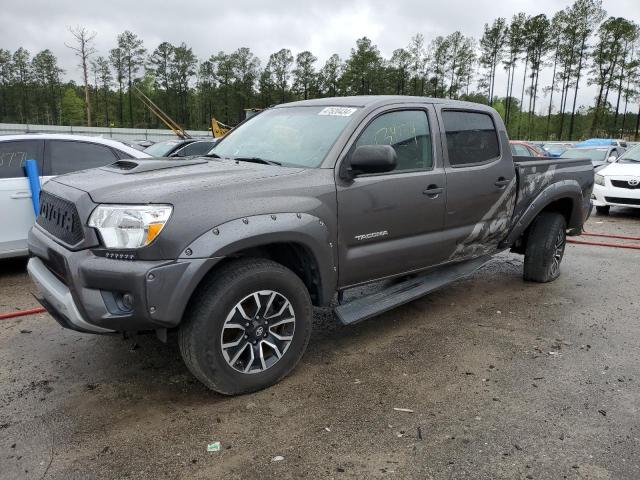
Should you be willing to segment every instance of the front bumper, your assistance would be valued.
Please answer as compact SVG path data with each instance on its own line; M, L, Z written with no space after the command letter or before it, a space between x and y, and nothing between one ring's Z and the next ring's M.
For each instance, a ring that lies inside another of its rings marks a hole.
M592 198L594 206L615 206L635 208L640 208L640 188L621 188L613 185L612 181L626 182L628 180L624 177L605 177L605 186L594 184Z
M56 320L65 327L84 332L97 333L130 332L174 327L179 324L191 294L204 275L218 262L220 258L144 261L107 258L90 249L71 251L60 245L46 232L37 225L30 230L28 243L31 257L28 266L28 272L39 291L39 299ZM129 301L124 304L123 299L124 294L129 294Z

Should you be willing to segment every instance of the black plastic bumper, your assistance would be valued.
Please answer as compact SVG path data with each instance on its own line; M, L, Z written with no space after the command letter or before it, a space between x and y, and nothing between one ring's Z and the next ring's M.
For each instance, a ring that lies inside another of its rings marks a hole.
M184 310L193 291L204 276L221 258L144 261L107 258L94 254L90 249L71 251L60 245L36 225L30 232L28 240L30 255L37 258L29 272L38 288L49 291L41 293L42 303L63 326L77 330L98 333L109 331L136 331L175 327L180 323ZM128 300L125 305L122 300L126 293ZM64 302L56 300L64 297Z

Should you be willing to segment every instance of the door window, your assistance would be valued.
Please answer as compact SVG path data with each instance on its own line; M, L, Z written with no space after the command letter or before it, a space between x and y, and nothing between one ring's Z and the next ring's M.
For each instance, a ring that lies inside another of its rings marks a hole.
M25 173L23 167L26 160L31 159L37 160L40 172L42 172L42 160L41 155L42 145L42 141L36 140L20 140L18 141L0 141L0 179L9 178L25 177Z
M431 169L433 165L432 144L427 114L423 111L414 110L412 111L397 111L386 113L378 117L367 126L356 142L355 147L363 145L389 145L393 147L397 156L397 168L393 171L420 170Z
M496 159L500 156L498 137L493 121L490 115L484 113L463 111L443 111L442 115L446 134L449 162L452 167L483 163Z
M97 144L85 142L54 140L50 140L47 147L50 164L50 175L59 175L71 172L103 166L115 162L117 159L109 147Z

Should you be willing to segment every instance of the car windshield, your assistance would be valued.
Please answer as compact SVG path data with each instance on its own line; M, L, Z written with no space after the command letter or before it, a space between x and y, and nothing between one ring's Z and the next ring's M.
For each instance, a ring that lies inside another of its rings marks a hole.
M562 155L563 158L587 158L592 161L603 162L605 161L608 150L607 148L572 148L565 151Z
M180 141L176 140L169 141L159 142L152 145L143 150L146 153L154 157L164 157L178 145L180 144Z
M347 107L284 107L266 110L256 115L246 122L230 132L211 150L210 154L230 158L260 159L269 162L276 162L285 166L318 167L343 130L350 121L357 108Z
M638 145L628 150L622 155L618 158L617 163L640 163L640 145Z
M551 153L560 153L564 152L568 148L566 145L558 144L546 144L543 146L544 150L545 150Z

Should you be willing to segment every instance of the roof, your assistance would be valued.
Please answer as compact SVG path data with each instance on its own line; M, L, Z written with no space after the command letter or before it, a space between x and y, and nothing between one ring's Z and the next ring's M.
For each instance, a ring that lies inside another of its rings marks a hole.
M606 146L617 145L618 141L610 139L593 138L577 143L576 145L577 147L596 146Z
M304 100L276 105L275 108L283 108L297 106L338 106L368 108L373 108L387 105L407 103L410 104L420 103L437 104L444 104L454 106L461 108L476 108L491 109L486 105L450 99L416 96L392 95L364 95L360 96L331 97L308 100Z
M110 147L115 148L128 154L135 158L146 158L150 156L119 141L107 138L96 136L65 134L41 133L32 133L30 134L18 134L0 135L0 142L5 141L44 139L51 140L55 139L62 140L81 141L109 146Z

